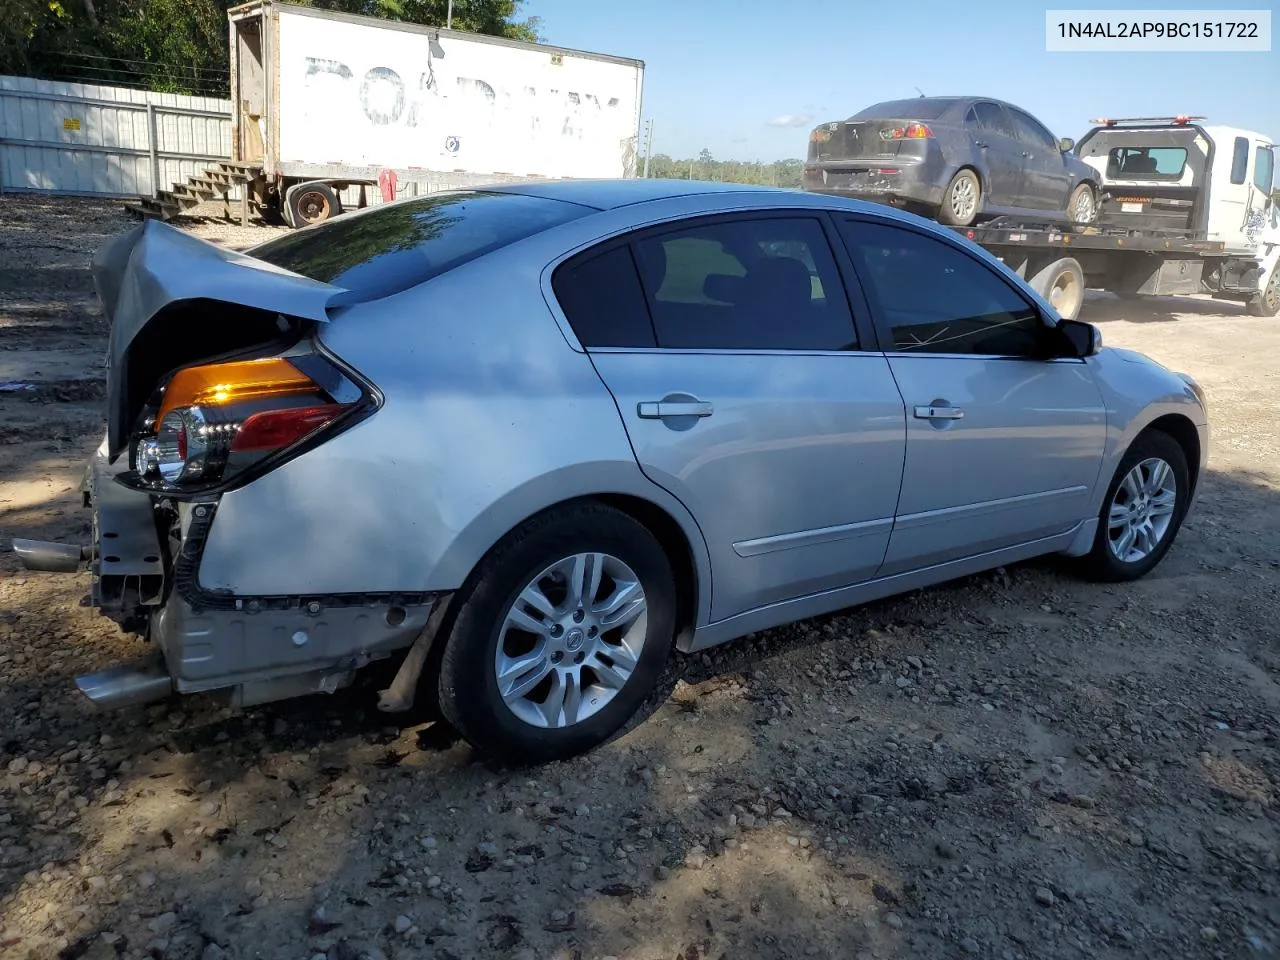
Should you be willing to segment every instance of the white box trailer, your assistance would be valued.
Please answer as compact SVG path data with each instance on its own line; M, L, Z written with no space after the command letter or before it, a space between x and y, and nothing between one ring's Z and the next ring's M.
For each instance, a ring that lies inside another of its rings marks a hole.
M481 183L532 178L607 178L635 176L644 65L643 61L316 9L272 0L256 0L229 10L233 121L231 171L243 171L256 202L275 206L294 227L327 219L349 206Z

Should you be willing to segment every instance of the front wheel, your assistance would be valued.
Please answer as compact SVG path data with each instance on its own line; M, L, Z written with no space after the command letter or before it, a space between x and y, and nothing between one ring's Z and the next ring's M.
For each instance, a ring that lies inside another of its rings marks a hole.
M973 224L981 208L982 195L979 179L972 170L964 169L957 172L944 191L938 218L942 223L957 226L969 226Z
M1249 302L1247 308L1250 315L1265 317L1275 317L1280 311L1280 264L1273 268L1268 284L1264 291L1254 296Z
M1184 518L1190 498L1190 480L1186 457L1181 446L1167 434L1153 429L1139 436L1122 459L1110 485L1099 518L1099 526L1091 552L1082 558L1083 572L1092 579L1108 582L1125 582L1141 578L1157 566L1171 547Z
M1093 188L1088 184L1080 184L1073 190L1068 201L1067 212L1070 220L1075 223L1090 224L1097 219L1097 200Z
M651 695L674 642L676 594L673 572L661 545L647 529L626 514L601 504L588 503L556 508L511 533L487 557L470 580L443 653L438 684L440 708L446 719L474 746L508 763L535 764L570 757L602 744L624 728Z

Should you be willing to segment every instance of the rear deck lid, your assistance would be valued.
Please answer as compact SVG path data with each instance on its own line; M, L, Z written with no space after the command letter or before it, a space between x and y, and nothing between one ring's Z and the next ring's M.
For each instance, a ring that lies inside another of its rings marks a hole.
M221 247L159 221L149 220L101 246L91 262L94 283L110 326L107 355L108 455L113 462L127 444L129 423L137 412L131 399L139 393L127 382L129 351L145 328L182 314L167 309L184 302L213 300L315 322L328 321L327 305L342 289ZM167 335L187 345L199 340L213 319L198 329L186 329L176 320Z
M810 160L818 162L849 160L885 160L917 152L919 142L930 123L936 123L954 101L942 98L918 98L907 100L883 102L867 108L842 121L827 122L815 128L810 135Z

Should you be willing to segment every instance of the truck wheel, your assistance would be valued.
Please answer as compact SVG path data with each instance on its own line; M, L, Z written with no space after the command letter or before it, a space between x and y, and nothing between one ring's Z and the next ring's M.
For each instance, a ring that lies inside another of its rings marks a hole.
M1072 320L1076 319L1083 304L1085 289L1084 274L1079 264L1074 258L1062 258L1052 262L1037 272L1029 281L1032 288L1051 304L1062 318Z
M1247 309L1250 315L1265 317L1275 317L1280 310L1280 264L1273 268L1268 284L1264 291L1256 295L1248 302Z
M318 181L295 185L286 193L286 203L290 217L297 228L325 221L341 213L341 205L336 193L328 184Z
M1067 206L1067 211L1070 221L1077 223L1091 224L1097 219L1097 201L1095 192L1089 184L1079 184L1071 194Z
M969 226L973 224L981 208L982 192L978 176L971 170L963 169L957 172L945 189L938 216L939 221L945 224L957 226Z

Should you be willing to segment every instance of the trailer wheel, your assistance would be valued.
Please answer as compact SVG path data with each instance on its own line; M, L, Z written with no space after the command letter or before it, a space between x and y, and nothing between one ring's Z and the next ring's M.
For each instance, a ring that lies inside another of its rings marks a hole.
M296 226L300 227L322 222L341 213L341 205L336 193L327 183L317 181L294 185L286 194L286 203L290 217Z
M1265 290L1251 298L1247 306L1248 313L1255 316L1268 317L1275 317L1280 311L1280 265L1273 268L1270 278Z
M1051 304L1063 319L1076 319L1083 304L1085 288L1083 270L1074 258L1061 258L1050 263L1037 272L1029 281L1033 289Z
M938 215L939 221L945 224L957 226L971 226L976 219L982 205L982 191L978 177L972 170L962 169L956 173L945 189Z

